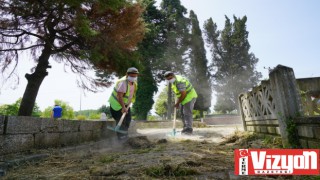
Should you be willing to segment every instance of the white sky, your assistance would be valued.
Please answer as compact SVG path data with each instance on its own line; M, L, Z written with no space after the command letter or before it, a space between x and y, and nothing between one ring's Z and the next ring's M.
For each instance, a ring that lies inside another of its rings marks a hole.
M294 68L296 78L311 77L320 77L319 64L320 55L319 51L320 33L320 11L318 10L320 6L320 1L314 0L302 1L304 0L240 0L181 0L182 4L189 10L193 9L197 15L202 27L204 21L211 17L217 23L219 31L223 29L226 15L233 21L233 15L240 17L246 15L248 19L247 24L247 29L249 32L249 41L251 45L251 50L259 60L257 66L257 70L263 73L264 78L268 77L268 71L263 67L274 67L280 64ZM49 74L44 80L40 88L36 101L42 110L49 106L53 105L55 99L59 99L67 102L76 110L80 110L80 97L82 93L81 109L96 109L106 104L113 87L106 89L102 92L98 93L93 93L87 92L85 97L82 92L76 85L76 76L68 71L66 74L62 65L50 60L52 68L48 70ZM19 64L18 71L20 75L20 82L16 89L11 89L10 84L5 84L0 90L0 104L13 104L18 98L23 96L27 81L24 77L25 73L29 72L32 62L26 59ZM1 88L2 80L0 86Z

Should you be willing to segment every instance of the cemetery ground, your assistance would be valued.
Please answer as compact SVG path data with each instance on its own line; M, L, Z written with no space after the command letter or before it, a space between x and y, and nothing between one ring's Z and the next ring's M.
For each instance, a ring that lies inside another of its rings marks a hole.
M298 176L294 177L290 176L234 176L234 149L243 148L281 148L281 140L279 137L265 136L242 131L240 127L234 126L217 126L208 128L198 128L194 130L194 135L190 136L185 136L177 135L173 137L167 136L173 129L146 129L138 130L137 134L132 135L126 142L110 141L101 141L93 143L89 143L79 146L56 149L38 150L29 153L29 155L14 155L7 158L18 159L23 156L43 157L34 161L23 161L13 164L2 178L7 179L116 179L223 179L317 179L317 177L307 176Z

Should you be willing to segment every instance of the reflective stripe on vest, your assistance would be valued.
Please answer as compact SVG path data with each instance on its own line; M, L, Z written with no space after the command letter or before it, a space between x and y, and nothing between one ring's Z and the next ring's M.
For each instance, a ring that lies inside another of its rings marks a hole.
M116 92L117 94L117 91L115 87L112 93L112 95L116 100L117 98L117 96L113 93ZM125 94L125 96L122 97L125 98L129 98L128 94L127 96L126 94L127 94L129 87L128 89L128 84L127 86L127 90Z

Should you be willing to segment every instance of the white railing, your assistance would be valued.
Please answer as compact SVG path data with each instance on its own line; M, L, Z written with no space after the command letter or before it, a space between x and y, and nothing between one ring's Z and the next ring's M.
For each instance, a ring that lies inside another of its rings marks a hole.
M245 93L241 94L239 97L240 107L242 111L244 120L247 121L256 120L277 119L275 112L275 101L274 97L272 93L271 86L269 81L262 81L260 86L254 87L252 91Z

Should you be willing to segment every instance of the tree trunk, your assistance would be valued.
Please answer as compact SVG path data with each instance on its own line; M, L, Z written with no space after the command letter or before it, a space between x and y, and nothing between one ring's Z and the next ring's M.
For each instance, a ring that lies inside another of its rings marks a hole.
M18 114L20 116L31 116L32 114L36 99L40 86L44 78L48 75L47 68L51 68L51 66L49 66L49 58L51 54L51 48L47 46L43 49L41 56L39 57L39 61L35 69L35 72L31 74L26 74L25 76L28 82L21 102Z
M172 85L170 82L168 86L168 91L167 96L168 96L167 111L167 120L171 120L172 108L172 91L171 87Z
M200 117L201 119L204 118L204 111L202 110L200 110Z

